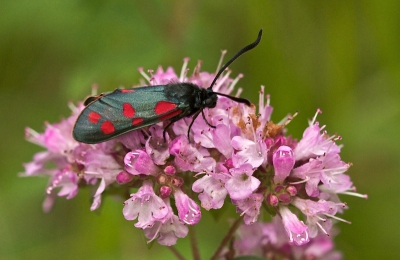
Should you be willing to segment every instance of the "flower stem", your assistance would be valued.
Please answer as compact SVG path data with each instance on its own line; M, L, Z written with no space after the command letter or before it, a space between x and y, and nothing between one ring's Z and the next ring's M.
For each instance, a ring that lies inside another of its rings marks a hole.
M243 217L241 215L233 224L226 235L217 249L211 259L212 260L214 260L219 259L221 252L223 249L228 243L232 237L234 233L237 229L242 221Z
M199 260L201 259L199 250L197 240L197 236L195 231L195 227L194 226L190 226L189 229L189 234L191 246L193 258L195 260Z
M181 255L179 251L173 246L168 246L167 248L174 254L177 259L182 260L186 260L186 258Z

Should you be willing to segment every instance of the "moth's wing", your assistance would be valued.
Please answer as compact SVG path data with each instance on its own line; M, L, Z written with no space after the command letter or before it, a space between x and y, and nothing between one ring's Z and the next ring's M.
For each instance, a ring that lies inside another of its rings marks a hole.
M73 130L73 136L77 141L85 143L99 143L111 139L127 132L147 126L155 124L161 121L178 117L182 118L182 110L179 106L179 101L171 98L167 99L165 92L166 85L151 86L127 89L118 89L113 92L102 96L87 105L78 117Z

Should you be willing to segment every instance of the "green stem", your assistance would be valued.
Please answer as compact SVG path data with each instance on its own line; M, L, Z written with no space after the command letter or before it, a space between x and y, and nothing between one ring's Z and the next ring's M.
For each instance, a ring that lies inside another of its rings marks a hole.
M174 254L177 259L182 260L186 260L186 258L181 255L179 251L173 246L169 246L168 249Z
M201 259L199 250L197 240L197 236L195 231L195 227L194 226L190 226L189 229L189 234L191 247L192 251L193 259L195 260L199 260Z
M243 218L241 215L233 224L224 238L214 254L211 259L211 260L215 260L219 259L221 253L224 248L228 243L231 239L234 233L237 229L241 223Z

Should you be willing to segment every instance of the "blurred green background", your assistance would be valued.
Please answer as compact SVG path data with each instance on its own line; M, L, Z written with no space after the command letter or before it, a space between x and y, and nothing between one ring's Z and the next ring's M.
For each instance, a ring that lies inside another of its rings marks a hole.
M289 126L289 133L298 138L318 107L324 111L318 118L331 134L338 133L343 137L342 159L354 163L349 172L359 192L369 194L368 200L345 196L340 197L351 207L343 216L354 224L339 224L341 231L336 238L337 249L343 252L346 259L398 259L400 250L399 197L395 192L399 186L400 122L400 1L123 1L44 0L22 1L0 1L0 129L2 139L0 143L0 259L175 259L168 250L156 244L148 251L141 232L122 217L122 204L107 198L100 212L90 212L90 193L82 190L74 200L58 199L52 213L44 214L41 208L47 180L43 178L19 178L17 174L23 171L22 163L29 162L41 148L24 141L24 127L29 126L38 131L43 131L43 121L57 122L71 113L66 103L81 100L90 93L92 83L98 83L101 91L113 90L117 87L137 84L140 78L137 68L156 69L158 65L173 66L179 73L183 57L191 57L191 70L199 59L203 60L203 70L215 71L222 49L229 49L228 56L254 40L260 27L264 29L264 36L260 45L231 66L234 75L243 72L245 76L238 84L244 89L243 96L257 102L259 86L263 84L271 95L274 108L273 120L278 121L287 114L299 110L300 114ZM207 213L198 228L201 255L207 260L221 239L227 226L225 221L214 222ZM188 239L181 239L177 246L190 260ZM225 218L234 211L227 211Z

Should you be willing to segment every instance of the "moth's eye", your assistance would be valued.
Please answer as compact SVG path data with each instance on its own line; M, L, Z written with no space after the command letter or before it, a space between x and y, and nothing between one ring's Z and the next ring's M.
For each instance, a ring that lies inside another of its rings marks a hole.
M209 108L214 108L216 106L217 100L217 96L212 96L208 98L204 101L204 105Z

